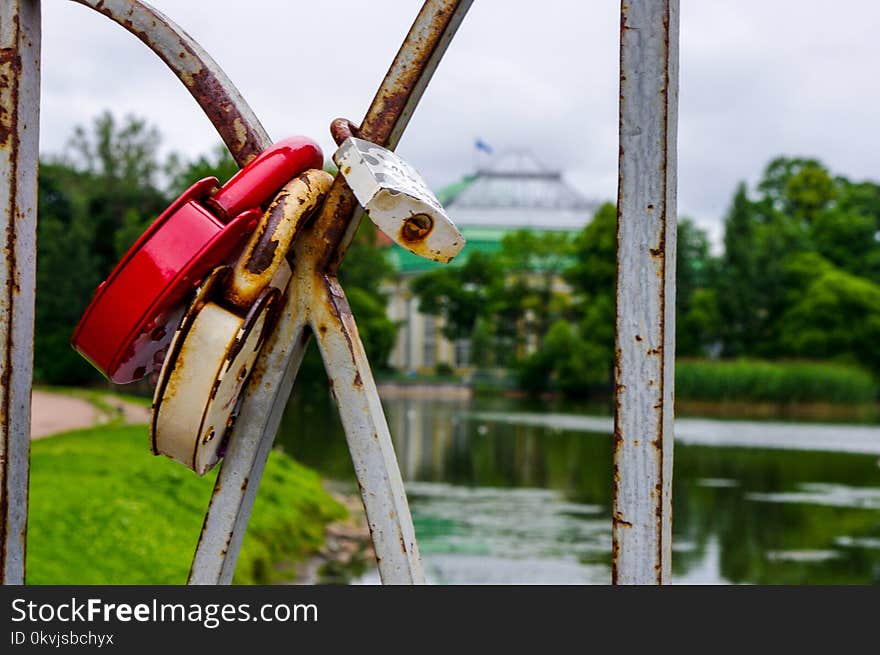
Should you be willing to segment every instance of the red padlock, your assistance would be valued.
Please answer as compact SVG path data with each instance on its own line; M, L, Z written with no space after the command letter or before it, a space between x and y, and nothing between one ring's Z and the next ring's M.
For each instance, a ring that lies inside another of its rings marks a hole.
M323 166L323 155L319 145L304 137L290 137L268 148L219 189L217 179L212 177L201 180L188 189L163 212L129 250L98 289L80 320L72 338L73 347L113 382L126 383L139 379L151 371L172 337L176 323L182 315L183 301L214 267L229 260L244 244L246 234L253 230L263 210L282 186L302 171Z

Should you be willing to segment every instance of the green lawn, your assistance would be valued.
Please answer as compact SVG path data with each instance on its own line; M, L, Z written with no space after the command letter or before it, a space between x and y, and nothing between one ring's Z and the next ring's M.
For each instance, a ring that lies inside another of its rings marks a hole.
M32 443L27 559L27 583L31 584L184 584L217 471L202 477L163 457L154 457L149 450L147 427L111 425L46 438ZM271 452L239 560L235 583L268 583L291 579L289 563L315 552L323 542L325 524L344 516L346 510L326 493L317 474L278 451Z

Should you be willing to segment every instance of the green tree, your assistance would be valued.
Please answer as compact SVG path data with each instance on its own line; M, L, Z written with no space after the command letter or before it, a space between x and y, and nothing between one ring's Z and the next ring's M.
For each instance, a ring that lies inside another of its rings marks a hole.
M568 321L556 320L546 335L543 348L526 358L519 367L520 383L532 392L554 387L569 395L582 396L599 391L607 393L612 385L614 346L617 231L617 211L614 204L604 203L574 241L572 264L564 274L574 290L574 299L570 308Z
M388 360L396 338L398 326L387 317L387 296L382 289L382 282L390 277L394 270L388 259L387 249L378 245L376 228L366 218L361 224L339 272L340 281L346 291L353 314L355 316L366 353L373 367L379 369L386 368Z
M99 379L100 375L70 347L71 335L82 311L88 303L99 280L96 259L93 254L94 228L84 207L86 200L80 190L85 186L81 175L62 164L42 161L39 172L37 262L34 353L34 377L41 382L62 384L81 383Z
M412 281L411 289L418 298L421 312L442 317L442 333L448 340L471 338L479 331L480 340L484 348L493 342L494 336L495 318L492 312L492 301L503 287L503 275L496 259L477 250L466 258L462 265L440 267L419 276Z
M718 317L717 298L713 287L716 275L716 263L710 253L708 235L689 218L681 217L678 222L677 230L676 269L676 353L680 356L693 356L705 354L705 350L716 338L720 322Z
M783 354L813 359L837 359L870 367L876 376L880 371L880 285L841 270L813 254L790 261L788 267L790 279L804 285L801 293L792 292L793 298L789 308L780 320L781 348Z
M500 285L494 287L498 292L493 299L496 311L506 318L506 324L515 331L506 335L517 344L519 353L523 351L529 341L533 341L538 349L550 326L566 310L567 296L559 285L563 273L570 264L572 252L572 244L568 233L552 231L541 232L525 229L509 233L503 237L497 259L504 282L503 290Z
M137 237L167 206L168 199L158 185L157 177L162 168L158 154L161 140L157 129L147 124L145 120L129 115L121 123L108 111L95 119L89 129L80 126L75 129L62 161L81 175L79 180L89 187L82 192L86 202L85 209L95 230L93 246L99 271L105 276Z
M795 220L811 223L821 211L829 206L836 194L835 186L829 173L819 161L807 158L795 158L779 157L769 163L757 188L762 197L774 210Z
M576 291L588 298L600 294L614 294L615 290L617 270L617 207L611 203L604 203L597 210L594 216L575 239L574 250L574 260L571 267L567 270L565 276Z
M191 161L187 161L177 154L171 154L165 168L170 179L169 192L171 196L178 196L198 180L208 177L216 177L221 185L225 183L239 171L239 167L224 144L216 144L209 153L202 155Z
M843 177L838 177L834 180L836 188L835 203L817 216L811 227L812 242L819 253L840 268L855 275L866 277L880 284L880 189L880 185L869 182L854 183Z
M524 390L535 393L552 388L557 389L570 396L584 396L598 388L604 391L611 374L610 367L611 362L606 349L596 340L584 340L578 327L565 320L560 319L553 323L545 337L543 347L524 359L518 366L518 373L520 385Z
M725 219L724 252L720 265L718 285L718 308L723 327L722 337L725 355L738 356L748 352L758 333L759 279L757 241L757 213L747 194L746 185L741 182L735 192L731 206Z

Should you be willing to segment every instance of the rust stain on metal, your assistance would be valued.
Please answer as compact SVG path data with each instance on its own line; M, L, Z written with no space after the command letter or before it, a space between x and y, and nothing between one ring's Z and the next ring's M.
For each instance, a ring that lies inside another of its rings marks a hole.
M361 135L366 139L384 146L433 54L454 13L441 7L434 14L426 29L422 32L410 31L395 58L390 70L400 69L400 74L387 87L383 86L374 98L367 116L361 127Z
M400 528L400 524L398 522L397 526L398 534L398 538L401 550L405 556L408 552L406 541L402 532Z
M316 230L322 253L319 258L318 264L319 268L330 271L335 270L338 266L344 253L336 253L352 223L358 204L356 199L340 174L336 176L316 222Z
M21 78L22 64L20 55L16 49L10 48L0 49L0 84L4 88L13 89L13 94L17 95L18 80ZM0 105L0 147L10 147L10 140L16 138L18 117L15 102L11 112L4 106ZM13 30L17 35L18 29L18 20L16 15L13 24ZM13 148L18 144L12 144Z
M285 211L284 202L272 203L268 213L267 219L260 224L258 237L255 245L249 257L245 263L245 269L254 274L261 274L272 264L279 244L277 238L273 238L276 229L284 217Z
M226 90L213 72L204 67L198 72L190 77L178 76L211 120L233 157L240 166L244 166L257 156L262 150L259 137L249 125L242 121ZM166 60L170 67L175 68L171 61ZM195 53L189 50L189 56L195 57ZM183 43L181 47L188 48Z
M338 321L337 329L341 331L345 338L348 350L352 354L354 359L357 359L355 347L351 335L351 330L357 330L353 321L350 307L344 293L335 277L327 275L322 275L321 278L327 291L328 308L332 314Z
M433 220L426 214L415 214L404 221L399 234L402 241L413 243L424 241L430 234L434 225Z
M337 145L339 145L349 137L354 136L358 136L359 130L352 124L350 120L343 118L336 118L331 123L330 130L333 138Z
M199 542L201 542L204 537L206 533L209 520L209 512L206 512L201 528ZM218 496L222 487L220 483L220 476L218 476L216 485L212 493L212 499L217 496ZM189 574L192 575L192 567Z
M14 348L11 319L15 311L16 299L20 291L18 263L16 259L16 220L20 210L18 205L19 157L20 142L19 129L19 96L23 67L18 45L22 37L18 12L14 11L12 18L11 35L15 47L0 49L0 83L4 89L8 89L9 100L0 104L0 148L10 151L7 186L9 194L9 204L5 209L8 221L5 232L4 255L8 272L2 310L6 317L6 341L3 345L4 351L3 373L0 377L0 393L2 400L0 407L0 420L2 424L3 450L7 455L0 460L3 485L8 484L11 460L8 456L14 419L11 403L11 378L13 367L12 355ZM6 583L8 544L9 499L6 488L0 491L0 576L0 582ZM23 560L25 556L24 540L26 532L26 525L19 537Z
M301 180L310 191L311 189L311 180L309 176L305 171L296 176L296 179ZM300 200L300 205L305 201Z
M630 522L623 519L619 514L620 513L615 513L612 517L613 525L620 528L632 528L633 524Z
M663 478L662 455L660 456L660 470L659 481L655 487L656 492L655 519L655 524L657 544L657 555L654 567L657 577L657 584L663 584L662 573L664 560L663 535L663 525L664 521L663 510L664 501L662 492L663 486ZM671 516L670 518L670 530L671 528Z

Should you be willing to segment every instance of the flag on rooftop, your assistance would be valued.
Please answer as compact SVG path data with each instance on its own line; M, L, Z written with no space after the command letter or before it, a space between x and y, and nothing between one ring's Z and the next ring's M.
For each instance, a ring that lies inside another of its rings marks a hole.
M490 155L493 153L493 149L484 141L482 139L476 138L474 144L475 148L484 152Z

